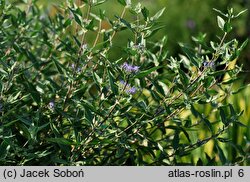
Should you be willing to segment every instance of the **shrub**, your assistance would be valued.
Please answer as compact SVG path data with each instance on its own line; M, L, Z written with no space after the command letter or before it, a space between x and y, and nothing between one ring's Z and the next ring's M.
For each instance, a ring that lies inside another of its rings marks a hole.
M34 0L18 6L9 3L1 0L0 21L0 48L1 61L0 70L1 74L0 91L1 132L0 159L2 165L178 165L186 163L195 165L192 152L211 142L212 156L206 155L206 160L199 159L198 164L218 165L234 164L237 159L229 160L220 145L221 142L230 143L230 139L223 136L231 127L244 125L238 120L242 113L237 113L232 104L227 104L223 101L230 95L235 94L241 90L232 90L232 85L242 68L234 64L247 42L241 44L236 40L227 40L227 36L233 28L231 22L241 14L234 15L233 9L229 9L226 15L216 9L219 14L217 20L221 33L216 41L206 39L205 34L192 38L197 47L190 47L184 44L179 44L184 53L177 58L169 56L165 37L156 42L150 42L150 38L161 28L158 18L163 14L164 8L152 16L147 9L140 4L132 5L129 0L118 0L123 9L120 15L116 15L112 18L107 17L104 10L97 8L106 1L98 0L68 1L57 7L58 11L55 17L50 17L41 11ZM116 45L123 30L130 35L126 45L117 49ZM216 117L209 119L209 113L200 113L198 107L209 106ZM235 146L238 156L243 162L247 156L246 152L239 146ZM120 56L115 60L111 56L114 52ZM130 18L125 18L125 14L129 14ZM214 159L218 154L219 160ZM222 66L220 70L214 68ZM203 137L196 134L203 133ZM185 115L190 110L191 114Z

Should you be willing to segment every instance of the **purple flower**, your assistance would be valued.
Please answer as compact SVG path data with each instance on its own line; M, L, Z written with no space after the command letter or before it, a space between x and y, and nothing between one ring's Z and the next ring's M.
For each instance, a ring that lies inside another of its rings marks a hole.
M50 109L54 109L55 105L54 101L50 101L52 102L49 102L49 107Z
M139 70L139 66L135 66L131 65L126 62L122 65L122 67L126 72L131 73L137 73Z
M69 19L73 19L74 17L73 13L70 11L69 18Z
M124 80L120 80L120 82L122 85L126 85L127 84Z
M77 71L79 74L82 70L82 68L80 67L79 68L78 66Z
M188 21L187 19L186 25L189 29L194 30L196 26L196 24L194 20L189 19Z
M135 73L139 71L139 66L133 66L132 68L132 72L136 72Z
M215 64L214 65L214 61L204 61L203 64L204 67L207 68L213 68Z
M135 87L132 87L128 89L127 88L126 92L133 95L134 94L135 94L137 90L136 89Z
M131 85L123 80L121 80L120 83L124 86L126 86L125 91L126 93L131 94L132 94L132 95L136 93L137 90L136 87L133 86L132 88Z
M77 67L77 70L76 67L76 66L73 62L71 65L72 70L75 71L75 68L77 73L80 73L82 69L81 67Z
M75 69L75 64L73 62L71 65L72 70L73 69Z

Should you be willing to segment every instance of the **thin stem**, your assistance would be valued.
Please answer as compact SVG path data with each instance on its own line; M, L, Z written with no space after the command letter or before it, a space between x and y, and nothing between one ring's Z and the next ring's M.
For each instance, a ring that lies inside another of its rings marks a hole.
M97 35L93 45L93 48L96 46L99 39L101 32L101 28L102 22L101 19L99 22L99 26Z
M126 82L125 85L124 85L122 90L115 103L112 107L109 112L101 122L94 128L93 129L88 135L84 141L81 143L86 145L84 146L83 151L87 146L87 145L91 140L90 138L92 137L98 127L99 127L109 119L113 112L115 108L119 103L119 102L121 99L122 98L121 93L123 93L128 85L128 82ZM106 130L106 127L104 128L100 131L102 133L105 128ZM129 80L129 77L128 78Z
M137 27L141 26L140 25L140 22L139 17L137 14L136 19ZM135 32L134 39L134 43L137 44L137 41L138 37L137 32Z
M125 7L124 7L120 17L123 18L124 18L125 13L127 8ZM111 36L110 42L111 41L112 41L117 32L118 31L114 31Z
M78 53L77 54L77 59L75 67L73 73L73 77L74 79L77 73L77 69L79 65L81 55L83 50L83 46L85 41L85 38L87 31L84 31L84 32L81 38L81 42ZM66 94L65 99L63 103L63 111L67 110L66 109L66 104L68 101L70 97L72 91L74 87L75 81L73 81L75 80L71 81L70 85ZM91 7L89 4L86 16L86 21L90 20L89 19L91 8Z
M110 40L108 41L112 42L112 41L115 36L117 32L115 29L110 37ZM126 11L126 9L128 8L124 7L120 16L120 18L124 18ZM105 55L109 50L109 48L106 48L103 52L102 54ZM96 70L98 66L98 63L96 63L93 69L94 70ZM86 64L85 68L87 66ZM92 56L92 53L91 54Z

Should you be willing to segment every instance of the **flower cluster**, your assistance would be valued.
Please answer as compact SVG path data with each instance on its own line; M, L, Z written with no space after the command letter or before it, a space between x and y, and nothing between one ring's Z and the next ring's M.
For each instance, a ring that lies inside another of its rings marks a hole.
M132 86L132 88L130 84L122 80L120 82L121 86L122 84L125 88L125 92L129 94L133 94L132 95L136 93L137 90L136 87Z
M82 69L81 67L77 67L77 68L76 70L76 66L73 62L71 65L72 70L77 71L75 72L79 73L83 70Z
M139 70L139 66L135 66L131 65L126 62L122 65L122 68L128 73L137 73Z
M53 110L55 106L55 105L54 101L49 102L49 106L48 104L49 108L49 109Z
M215 64L214 61L204 61L203 64L204 67L207 68L214 68Z

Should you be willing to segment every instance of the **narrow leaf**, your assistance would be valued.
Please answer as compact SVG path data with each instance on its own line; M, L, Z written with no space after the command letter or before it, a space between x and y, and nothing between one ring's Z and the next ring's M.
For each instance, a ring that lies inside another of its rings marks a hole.
M121 5L126 6L126 1L124 0L118 0L118 1Z
M150 68L150 69L139 72L135 77L136 78L141 78L146 76L154 71L158 70L158 69L162 68L162 66L158 66L156 67Z
M152 21L153 21L157 20L161 17L165 10L165 8L162 9L155 14L154 16L149 19Z
M225 126L226 124L227 126L227 122L225 112L223 109L223 108L220 107L220 109L219 107L221 120Z
M118 93L118 87L115 83L115 79L113 75L110 70L108 70L109 82L112 92L117 95Z
M46 140L50 142L51 142L64 145L71 145L76 144L74 142L64 138L47 138Z
M143 15L145 21L147 21L149 15L149 11L145 6L144 9L143 7L141 11Z
M225 23L224 19L219 16L217 16L217 22L220 29L224 30L224 27Z
M222 163L223 166L227 161L223 151L219 146L220 145L216 144L216 148L217 148L220 160Z

